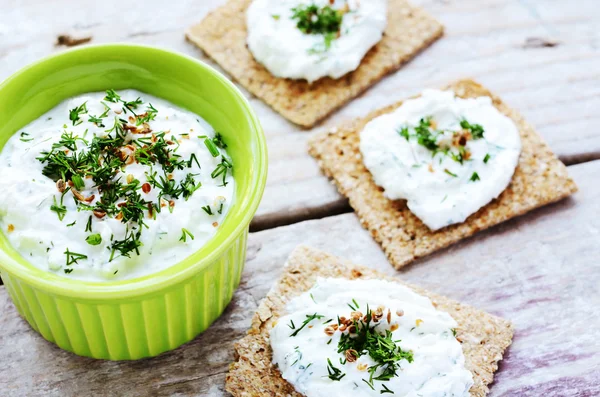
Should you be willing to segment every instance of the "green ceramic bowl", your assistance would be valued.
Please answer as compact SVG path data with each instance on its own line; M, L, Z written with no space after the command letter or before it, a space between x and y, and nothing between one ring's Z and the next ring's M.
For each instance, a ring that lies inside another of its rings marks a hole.
M155 48L125 44L111 44L85 47L64 52L41 60L19 71L0 85L0 149L15 132L65 99L84 93L104 90L133 88L162 98L200 115L225 137L234 164L235 200L217 233L203 248L179 263L162 271L144 277L123 281L99 283L73 280L37 269L12 248L4 234L0 234L0 274L19 313L46 339L64 349L83 356L114 360L125 360L153 356L175 348L192 339L207 328L224 310L239 283L246 255L246 244L249 224L257 208L265 186L267 170L267 150L264 136L258 120L240 91L228 80L209 66L190 57Z

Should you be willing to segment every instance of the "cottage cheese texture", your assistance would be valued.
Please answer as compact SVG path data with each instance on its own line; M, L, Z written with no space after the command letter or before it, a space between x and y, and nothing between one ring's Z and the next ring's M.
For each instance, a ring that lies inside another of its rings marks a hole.
M211 173L228 153L219 148L219 156L213 157L201 137L214 138L216 132L201 117L158 98L132 90L118 91L124 101L132 101L139 97L144 102L134 110L138 114L145 111L150 103L157 111L155 119L147 123L152 132L136 134L127 131L127 139L145 139L149 143L159 132L164 132L170 148L186 162L184 169L176 169L170 176L177 186L191 173L196 186L201 185L188 199L163 196L160 213L154 210L155 219L144 210L144 226L123 222L114 216L97 217L90 211L81 209L82 202L75 199L72 191L67 191L62 199L65 210L63 220L51 208L53 204L60 205L62 195L57 189L57 182L42 174L45 165L38 158L42 152L49 152L65 132L82 139L76 141L78 151L86 150L94 137L114 136L114 132L107 132L114 124L115 118L127 120L132 114L124 111L122 103L111 103L104 99L106 93L90 93L67 100L20 130L6 143L0 155L0 225L12 245L26 259L39 268L67 277L92 281L127 279L147 275L174 265L202 247L215 233L226 216L234 196L234 181L229 170L223 186L222 176L213 179ZM148 172L155 171L157 178L163 174L163 167L157 163L150 167L134 161L122 169L112 180L126 184L137 179L140 185L148 183ZM128 257L112 251L112 242L125 238L127 232L141 230L139 255L133 250ZM78 192L85 198L95 197L84 204L94 206L102 196L92 178L83 178L85 187ZM153 186L148 192L137 190L144 201L159 203L159 188ZM88 112L80 114L76 126L70 118L70 111L85 103ZM68 265L67 251L87 257L79 259ZM87 120L93 115L98 116L106 112L100 126ZM183 228L189 232L182 241ZM197 159L187 164L193 153ZM209 208L211 215L201 208ZM138 146L130 142L135 149L139 150Z
M395 111L378 117L369 122L360 133L360 149L365 166L371 173L376 184L384 188L384 195L391 200L405 199L410 210L432 230L463 222L472 214L500 195L510 183L519 159L521 148L519 131L513 122L494 107L490 97L463 99L455 96L452 91L426 90L420 97L406 101ZM431 119L432 141L424 144L436 146L438 150L430 150L419 140L414 128L418 126L425 117ZM460 126L463 120L483 128L483 137L475 140L470 131L466 131ZM465 142L458 142L463 134L466 138Z
M351 0L336 0L332 3L328 0L253 0L247 11L248 47L256 60L262 64L276 77L295 79L304 79L311 82L327 76L336 79L356 69L367 52L380 41L387 24L387 0L371 0L367 1ZM344 14L338 37L331 41L329 49L325 44L324 36L320 34L307 34L297 28L297 20L292 19L295 7L313 5L320 7L329 6L336 10L343 10Z

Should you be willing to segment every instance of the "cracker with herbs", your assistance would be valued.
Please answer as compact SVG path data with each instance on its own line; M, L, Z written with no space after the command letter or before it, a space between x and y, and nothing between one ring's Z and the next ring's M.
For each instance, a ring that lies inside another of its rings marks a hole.
M271 363L272 353L268 338L270 330L285 312L285 307L289 300L309 290L314 284L318 277L328 277L354 279L381 279L406 285L417 293L429 298L437 308L450 314L457 321L456 337L461 342L465 360L465 366L473 374L474 384L470 390L471 396L485 396L499 362L512 340L513 328L509 321L405 283L398 279L388 276L369 268L353 264L345 260L316 249L301 246L296 248L290 256L282 276L260 304L253 318L249 334L235 344L236 360L231 366L226 379L226 390L235 397L262 396L268 395L301 397L302 395L294 390L293 386L283 379L279 371Z
M522 151L511 182L500 196L467 218L465 222L448 226L433 232L407 208L405 199L393 201L383 196L383 189L376 185L363 163L359 148L359 133L369 121L383 114L391 112L400 106L402 101L374 112L366 117L312 137L309 144L309 152L318 162L324 173L332 178L341 194L346 196L360 219L361 223L382 246L388 258L395 268L399 269L415 260L458 242L478 232L547 204L553 203L578 191L574 181L568 176L567 169L535 131L522 117L484 87L471 80L461 80L445 88L453 90L457 96L464 98L487 96L492 98L494 106L516 124L522 140Z
M323 78L311 84L305 81L277 78L256 61L246 45L246 10L252 0L230 0L228 3L209 14L203 21L189 29L186 33L187 39L199 47L245 88L293 123L309 128L313 126L388 74L398 69L421 51L443 35L443 26L420 8L412 6L406 0L389 0L388 11L388 23L382 40L368 52L357 69L338 79ZM303 26L306 30L311 32L316 28L312 26ZM327 36L323 43L327 46ZM327 23L336 23L334 19Z

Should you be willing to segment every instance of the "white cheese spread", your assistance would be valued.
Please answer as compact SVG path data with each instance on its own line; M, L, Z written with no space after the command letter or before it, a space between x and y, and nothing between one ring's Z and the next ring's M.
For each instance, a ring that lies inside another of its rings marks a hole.
M360 149L365 166L371 173L376 184L384 188L384 195L391 200L406 199L408 208L433 231L452 224L464 222L466 218L499 196L509 184L519 159L521 144L519 132L514 123L494 107L489 97L463 99L455 96L453 92L426 89L420 97L406 101L395 111L378 117L369 122L360 133Z
M273 352L273 361L287 381L299 392L309 397L352 396L380 396L386 392L396 396L467 397L473 382L471 373L465 367L465 360L461 345L453 335L458 323L447 313L437 310L428 298L417 294L403 285L381 280L355 280L319 278L313 288L290 301L286 308L288 314L280 318L270 333L270 342Z
M124 279L147 275L175 264L199 249L213 236L225 217L233 199L234 185L231 160L224 149L226 145L219 134L199 116L160 99L132 90L116 92L110 90L105 93L90 93L67 100L25 127L10 138L0 154L0 223L12 246L37 267L68 277L93 281Z
M367 52L381 40L387 21L387 0L337 0L333 1L325 0L253 0L247 11L247 45L255 59L266 67L270 73L277 77L295 79L305 79L312 82L326 76L336 79L356 69Z

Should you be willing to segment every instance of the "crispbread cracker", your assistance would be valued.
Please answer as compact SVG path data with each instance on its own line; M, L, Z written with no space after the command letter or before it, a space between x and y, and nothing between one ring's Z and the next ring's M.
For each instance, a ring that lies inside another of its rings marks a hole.
M231 0L207 16L203 21L186 31L186 37L200 48L251 93L261 99L286 118L300 126L311 127L389 73L397 69L412 58L420 51L428 46L444 34L442 25L422 10L409 4L406 0L389 0L388 11L388 23L382 40L367 53L358 69L338 79L324 78L310 84L305 81L293 80L274 77L271 73L255 60L246 45L247 30L245 12L252 0Z
M303 396L282 378L280 372L271 365L271 350L267 335L279 317L285 314L285 305L290 299L303 293L312 287L318 277L382 279L407 285L417 293L429 297L439 310L447 311L458 322L457 337L461 342L466 361L465 366L473 374L474 384L469 392L473 396L485 396L505 350L511 343L513 332L510 322L471 307L405 283L397 279L365 267L356 265L322 251L300 245L294 250L289 259L283 275L260 304L253 318L251 327L247 336L235 344L237 360L230 367L230 371L226 378L226 390L236 396Z
M566 168L551 151L547 144L521 116L482 86L470 80L462 80L447 86L462 98L490 96L498 110L513 120L521 134L522 152L510 185L500 196L467 218L465 222L449 226L433 232L409 210L404 200L392 201L383 196L383 190L375 184L370 173L363 164L359 148L359 133L367 122L378 116L395 110L402 101L374 112L362 119L358 119L346 125L312 137L309 144L309 153L317 159L324 173L333 179L340 193L348 197L362 224L382 246L390 262L398 269L419 258L457 242L479 231L525 213L541 206L560 200L575 192L578 188L568 175Z

